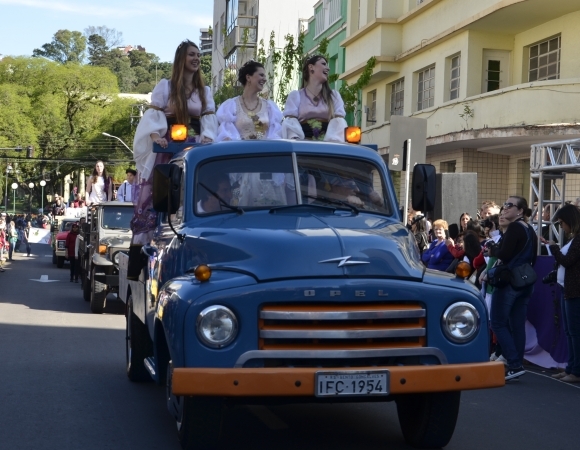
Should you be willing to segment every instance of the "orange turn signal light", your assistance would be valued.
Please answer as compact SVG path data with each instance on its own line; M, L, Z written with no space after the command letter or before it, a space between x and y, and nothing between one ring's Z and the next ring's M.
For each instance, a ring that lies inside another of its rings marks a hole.
M462 261L457 264L455 272L456 276L463 278L467 278L471 275L472 271L470 264L464 261Z
M359 144L361 140L361 131L360 127L356 126L350 126L345 129L345 141L349 143L355 144Z
M99 250L98 249L99 254L105 254L107 249L107 246L102 244L100 244L98 248Z
M171 139L174 141L184 141L187 139L188 133L187 127L184 125L176 124L171 126Z
M203 282L207 281L211 278L212 272L209 266L205 265L201 265L197 266L194 271L194 275L197 280Z

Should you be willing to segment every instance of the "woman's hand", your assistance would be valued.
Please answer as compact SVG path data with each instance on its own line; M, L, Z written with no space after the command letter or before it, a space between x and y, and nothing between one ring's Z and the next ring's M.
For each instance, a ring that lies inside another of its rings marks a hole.
M156 137L158 138L153 139L153 141L163 148L167 148L168 147L168 143L166 139L161 137Z
M213 141L212 139L207 137L203 137L201 141L202 144L212 143Z
M553 241L546 240L545 238L541 237L540 236L540 240L543 244L548 245L554 245L557 244Z
M447 246L455 246L454 240L450 238L447 238L446 241L445 240Z

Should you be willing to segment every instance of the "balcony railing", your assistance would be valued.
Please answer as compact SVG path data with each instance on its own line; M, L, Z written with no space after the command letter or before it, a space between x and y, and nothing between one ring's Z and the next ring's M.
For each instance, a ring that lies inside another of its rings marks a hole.
M238 16L234 25L229 32L224 43L224 49L226 57L232 54L237 49L241 47L247 47L254 48L257 44L257 16Z

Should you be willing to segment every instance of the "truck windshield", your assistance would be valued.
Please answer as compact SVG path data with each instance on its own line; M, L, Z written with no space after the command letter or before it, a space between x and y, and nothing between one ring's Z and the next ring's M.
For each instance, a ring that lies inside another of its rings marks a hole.
M201 215L232 212L231 206L245 210L264 209L301 204L310 204L327 206L331 203L347 209L349 204L360 210L365 210L391 215L392 208L386 199L384 185L379 169L372 162L353 158L318 155L304 155L296 154L298 180L296 180L292 155L282 156L269 156L235 157L211 161L200 166L196 175L195 213Z
M102 227L106 229L117 229L130 230L130 222L133 216L133 208L131 207L109 206L111 207L104 207L102 211Z

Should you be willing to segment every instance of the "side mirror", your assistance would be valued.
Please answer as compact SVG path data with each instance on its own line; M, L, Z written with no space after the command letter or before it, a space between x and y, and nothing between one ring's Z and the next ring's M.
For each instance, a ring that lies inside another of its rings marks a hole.
M182 168L174 164L160 164L154 167L153 186L153 207L156 212L166 212L173 215L178 210L181 191Z
M435 208L436 194L436 171L434 166L429 164L416 164L413 169L412 188L412 206L414 210L421 211L424 213L427 211L431 211Z

